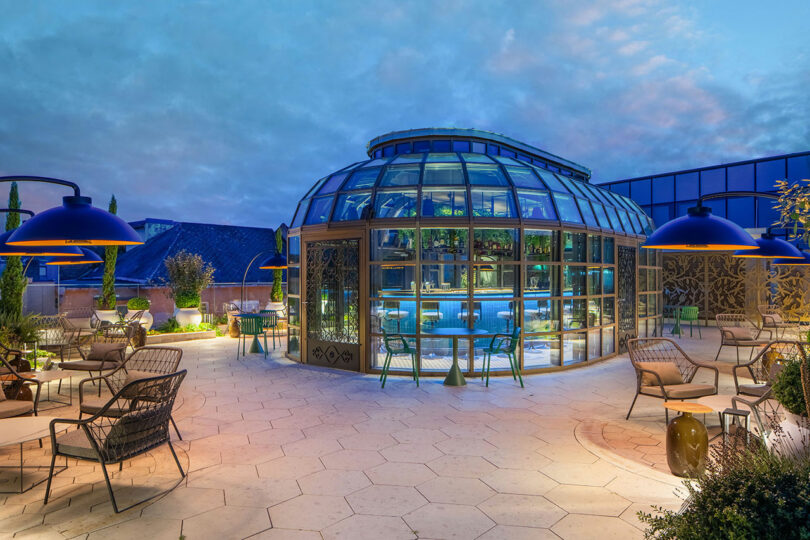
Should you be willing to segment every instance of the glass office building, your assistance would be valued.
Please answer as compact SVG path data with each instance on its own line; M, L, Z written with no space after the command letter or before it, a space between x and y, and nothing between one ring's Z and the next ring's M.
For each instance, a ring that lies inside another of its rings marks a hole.
M637 249L651 229L651 220L630 198L590 185L588 168L501 135L470 129L422 129L387 134L373 139L366 148L369 159L354 163L318 180L299 202L290 230L288 244L289 329L288 356L298 361L365 372L380 371L384 357L383 332L403 335L417 350L420 373L444 375L451 364L451 339L430 336L431 330L454 327L483 329L486 336L460 340L460 365L467 375L481 371L482 351L495 334L509 334L516 326L522 329L518 360L524 372L578 365L614 355L629 336L654 334L660 331L660 255ZM390 370L410 370L410 357L394 359ZM493 358L492 367L509 371L507 359Z
M810 151L758 159L629 179L599 184L603 188L632 199L649 215L658 226L673 218L685 215L689 207L694 206L700 196L721 192L740 191L776 193L775 180L786 179L792 182L810 178ZM703 204L712 208L713 214L730 219L744 228L766 228L778 219L778 213L773 208L775 200L752 196L711 199Z

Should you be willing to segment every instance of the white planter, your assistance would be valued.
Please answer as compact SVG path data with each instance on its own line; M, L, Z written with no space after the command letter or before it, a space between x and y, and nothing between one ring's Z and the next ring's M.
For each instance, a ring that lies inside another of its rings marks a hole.
M766 445L771 452L776 452L784 456L793 457L797 457L807 452L810 447L810 422L806 417L802 417L785 411L786 417L779 425L780 429L769 433L766 440Z
M265 308L267 310L274 310L278 311L283 310L285 306L284 302L274 302L270 301L272 302L268 302Z
M202 315L198 308L177 308L175 305L174 316L180 326L195 325L195 326L201 324L202 320Z
M140 325L148 332L153 324L153 317L151 313L147 310L143 312L143 313L140 319ZM127 311L127 318L132 317L138 310L133 311L129 309Z
M94 313L96 318L101 322L107 322L113 324L118 323L120 319L117 310L104 310L98 309L94 311Z

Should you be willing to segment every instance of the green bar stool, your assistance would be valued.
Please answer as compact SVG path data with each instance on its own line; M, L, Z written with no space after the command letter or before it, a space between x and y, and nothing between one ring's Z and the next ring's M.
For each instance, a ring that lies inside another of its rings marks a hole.
M702 338L699 321L699 308L696 306L685 306L681 308L680 315L680 322L689 322L690 333L690 337L692 337L692 333L693 323L697 322L700 339ZM683 333L681 330L681 335Z
M388 334L383 327L384 344L386 351L386 355L380 379L382 383L381 387L384 388L387 378L391 360L394 355L410 354L412 363L412 376L416 383L418 388L419 384L419 377L416 359L416 350L410 346L402 335L398 334Z
M484 364L482 367L482 379L486 378L486 386L488 387L491 363L491 356L494 354L505 354L509 360L510 366L514 380L519 380L522 389L524 385L515 352L520 339L521 328L516 326L511 334L495 334L492 339L488 347L484 348Z
M251 347L251 352L263 352L258 344L258 336L263 334L262 319L258 314L251 314L249 315L244 315L239 318L240 322L240 335L242 343L242 356L246 356L245 349L245 342L248 336L252 336L254 341ZM239 343L237 343L237 359L239 356ZM265 355L266 357L266 351L264 351ZM253 350L257 348L259 350Z
M261 310L259 313L262 320L262 326L264 335L265 351L267 350L267 331L272 330L272 339L273 349L276 350L276 330L278 323L278 316L276 311L272 310Z

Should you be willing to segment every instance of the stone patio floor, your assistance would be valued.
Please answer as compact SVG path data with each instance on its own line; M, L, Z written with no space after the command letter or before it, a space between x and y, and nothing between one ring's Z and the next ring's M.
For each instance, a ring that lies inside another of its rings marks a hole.
M221 338L181 344L184 354L181 366L189 371L176 406L176 419L184 440L174 442L188 475L171 493L118 515L113 513L98 465L74 462L55 479L51 502L43 507L44 483L24 494L0 495L0 538L184 539L443 539L640 538L644 535L635 513L657 504L671 509L680 506L681 481L667 472L663 450L664 418L660 400L640 397L630 421L623 420L634 393L634 372L625 355L581 369L525 377L525 390L506 377L494 378L486 389L477 378L461 388L444 387L441 378L422 378L420 388L404 377L392 377L382 390L376 377L299 365L284 359L279 350L266 360L259 354L236 360L234 339ZM180 477L167 447L126 463L121 473L111 468L120 505L172 485ZM715 329L706 329L702 340L685 338L679 342L699 360L712 360L719 340ZM43 450L35 442L25 446L26 463L49 463L50 448L47 440ZM733 349L722 355L721 393L730 393ZM76 406L48 410L41 415L76 418ZM0 459L13 464L18 450L3 448Z

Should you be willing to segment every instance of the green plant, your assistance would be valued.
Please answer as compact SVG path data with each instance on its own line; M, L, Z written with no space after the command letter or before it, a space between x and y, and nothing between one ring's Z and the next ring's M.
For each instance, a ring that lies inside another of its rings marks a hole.
M22 315L23 295L26 283L21 257L9 256L6 260L6 265L0 278L0 311L18 317ZM20 203L17 182L12 182L9 195L8 204L8 209L20 209ZM6 217L6 232L19 227L21 221L19 213L9 212Z
M801 415L806 414L806 407L801 378L801 361L797 359L792 359L785 362L772 385L773 394L777 401L788 411L794 414Z
M778 193L778 201L774 208L781 214L778 224L786 228L792 228L794 237L801 238L805 243L810 239L810 180L805 179L800 182L791 183L786 180L775 180Z
M181 292L176 294L174 298L176 306L181 309L186 308L199 308L201 301L200 295L194 292Z
M101 309L115 309L116 305L115 282L115 272L118 250L118 246L106 246L104 258L105 263L102 281ZM117 214L117 201L113 194L109 204L108 211L112 214Z
M0 312L0 342L7 346L14 348L20 347L25 343L31 343L37 341L39 334L40 324L35 314L19 315L7 312Z
M147 310L149 309L150 303L148 299L141 297L134 297L127 301L127 308L134 311Z
M273 269L273 283L270 297L272 302L283 302L283 297L282 283L283 275L283 270L279 269ZM275 248L276 254L278 254L285 250L283 245L283 241L281 228L278 228L275 233Z
M186 306L190 307L199 307L199 297L202 291L212 284L215 270L210 264L204 261L200 255L191 253L185 250L181 250L172 257L167 257L164 262L167 270L168 279L167 283L170 289L170 296L174 299L177 306L181 307L178 301L178 296L189 295L194 295L198 298L196 306Z
M207 323L201 323L198 325L190 325L180 326L175 318L171 317L167 321L148 333L153 334L178 333L191 332L208 331L213 330L217 331L217 335L223 335L213 324Z
M757 439L749 446L740 439L732 437L731 442L713 450L705 475L694 480L684 482L689 497L683 508L677 512L656 508L656 515L639 512L639 519L650 526L644 535L648 538L689 540L730 538L734 539L785 538L810 538L810 454L797 459L769 452Z

